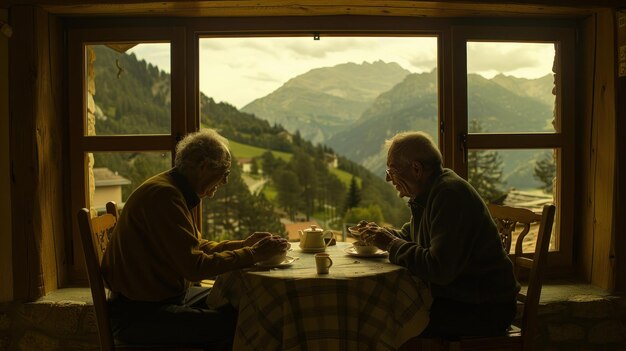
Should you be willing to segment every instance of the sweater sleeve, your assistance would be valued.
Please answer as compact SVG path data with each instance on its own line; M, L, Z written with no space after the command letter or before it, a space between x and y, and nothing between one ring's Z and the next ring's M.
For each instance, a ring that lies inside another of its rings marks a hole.
M200 250L207 254L211 254L217 252L230 251L242 248L243 246L243 240L226 240L218 242L214 241L210 241L205 239L200 239Z
M410 222L408 222L403 225L401 229L398 229L390 227L383 227L386 229L390 232L395 236L406 241L410 241L411 240L410 233Z
M424 220L428 221L428 225L421 228L429 231L430 247L423 247L414 242L399 240L394 241L389 248L391 262L406 267L415 275L427 281L441 285L446 285L452 282L462 271L470 258L476 235L476 229L472 222L475 217L475 211L466 192L452 189L444 189L437 192L432 200L427 216Z
M161 240L159 247L161 251L162 259L167 260L173 269L177 271L181 276L190 281L197 281L208 278L236 269L247 267L253 265L252 251L248 248L241 248L230 251L216 252L220 244L213 245L209 242L203 244L196 236L196 230L183 198L178 196L169 197L160 202L161 206L152 206L150 217L157 219L158 223L153 229L159 232L153 234Z

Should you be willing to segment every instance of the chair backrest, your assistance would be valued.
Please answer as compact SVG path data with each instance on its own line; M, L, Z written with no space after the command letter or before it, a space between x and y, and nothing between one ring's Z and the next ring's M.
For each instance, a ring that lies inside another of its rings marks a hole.
M513 260L515 269L515 274L519 277L522 270L529 270L527 293L518 293L518 301L523 303L521 330L524 350L530 350L532 335L536 327L536 319L542 284L543 273L548 252L555 213L555 205L544 205L541 216L527 209L489 204L489 211L496 222L505 248L509 252L513 233L517 225L522 225L523 227L516 241L515 251ZM529 233L530 225L535 222L539 223L534 254L530 256L523 252L523 239Z
M80 234L85 258L92 297L95 309L101 349L107 351L114 350L114 344L107 307L105 286L101 273L101 261L118 218L118 212L115 202L107 202L106 207L107 213L97 217L92 218L89 209L83 208L77 213Z

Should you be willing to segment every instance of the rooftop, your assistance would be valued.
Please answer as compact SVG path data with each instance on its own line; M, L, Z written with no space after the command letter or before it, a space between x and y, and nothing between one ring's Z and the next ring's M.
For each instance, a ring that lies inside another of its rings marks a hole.
M107 186L122 185L126 185L131 184L131 181L121 176L105 167L100 168L93 168L93 172L95 181L95 186L98 187Z

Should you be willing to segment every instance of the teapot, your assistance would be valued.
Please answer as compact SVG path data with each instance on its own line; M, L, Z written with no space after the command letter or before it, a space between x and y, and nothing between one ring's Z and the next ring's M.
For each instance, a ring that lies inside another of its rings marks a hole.
M300 240L300 248L304 251L314 252L318 252L325 251L326 248L335 236L331 230L324 230L319 228L315 225L311 225L309 229L299 230ZM324 238L329 238L328 242L325 242Z

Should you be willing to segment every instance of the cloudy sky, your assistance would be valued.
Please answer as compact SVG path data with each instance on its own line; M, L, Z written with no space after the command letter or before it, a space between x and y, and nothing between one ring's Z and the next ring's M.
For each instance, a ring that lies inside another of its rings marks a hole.
M206 38L200 40L200 91L219 102L224 101L240 108L257 98L265 96L278 88L289 79L315 68L332 66L348 62L360 63L377 61L396 62L406 69L414 73L429 71L436 67L436 38L402 37L373 38L369 37L322 37L319 41L309 37L293 37L289 38ZM499 73L528 78L537 78L551 73L554 55L554 44L484 43L468 43L468 71L490 78ZM128 51L168 72L170 67L169 44L142 44Z

